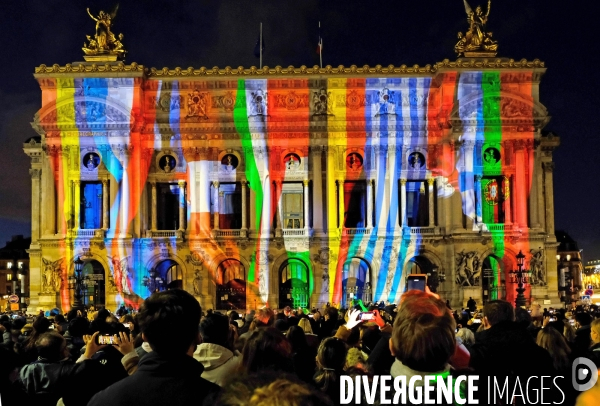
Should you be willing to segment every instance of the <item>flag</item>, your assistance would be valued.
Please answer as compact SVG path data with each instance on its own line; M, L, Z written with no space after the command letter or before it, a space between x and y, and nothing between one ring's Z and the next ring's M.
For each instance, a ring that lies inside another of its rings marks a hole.
M256 58L260 58L261 51L264 53L265 46L264 41L264 36L262 39L262 45L261 42L261 37L259 33L259 36L256 42L256 44L254 50L254 55Z
M321 26L319 21L319 30L318 43L316 52L320 55L322 53L323 47L323 42L320 31L320 28Z

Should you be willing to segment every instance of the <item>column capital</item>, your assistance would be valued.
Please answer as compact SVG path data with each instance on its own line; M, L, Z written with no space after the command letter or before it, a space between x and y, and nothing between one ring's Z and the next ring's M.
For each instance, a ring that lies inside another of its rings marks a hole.
M79 186L81 182L80 180L73 180L73 184L77 186Z
M429 178L428 177L427 182L429 186L433 186L433 185L435 181L435 179L433 178Z
M402 186L405 186L407 182L407 179L403 178L401 178L400 181Z
M220 191L218 192L220 197L223 197L224 195L224 191Z
M40 169L35 168L31 168L29 171L29 173L32 179L38 179L38 181L41 177L41 174L42 170Z
M213 181L212 184L215 189L219 189L219 185L220 185L219 181ZM244 181L242 181L242 185L244 185Z
M241 186L245 188L248 182L246 181L248 180L241 180Z
M344 183L344 179L339 179L336 181L340 184L338 185L343 185Z
M303 179L303 183L304 187L308 187L309 185L309 180L305 179L304 181Z
M553 162L542 162L542 165L545 172L553 172L555 165L555 163Z
M101 179L102 184L103 186L107 186L108 184L108 179Z
M155 188L157 183L155 180L151 180L150 183L153 188Z
M185 187L186 183L186 181L184 180L178 180L178 186L181 187Z

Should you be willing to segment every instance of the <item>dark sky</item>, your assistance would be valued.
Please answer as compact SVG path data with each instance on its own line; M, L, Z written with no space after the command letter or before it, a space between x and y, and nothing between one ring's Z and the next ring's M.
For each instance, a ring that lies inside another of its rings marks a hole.
M424 65L456 58L453 49L458 31L466 31L467 24L462 0L396 0L392 1L318 0L122 0L112 31L125 34L124 44L128 52L127 62L136 62L148 67L252 66L258 64L253 52L261 20L265 39L264 63L269 66L316 65L317 24L321 20L324 43L324 65ZM590 1L526 0L494 0L488 28L499 42L499 57L545 61L548 71L542 80L540 98L553 118L546 128L560 136L562 145L555 153L555 224L570 233L584 251L584 260L600 259L599 171L596 161L600 156L599 127L600 107L593 79L597 74L600 51L598 30L599 18ZM86 34L93 34L95 25L85 11L88 6L95 15L100 9L110 11L118 0L1 0L0 5L0 58L4 67L0 87L0 144L2 148L2 168L0 172L0 246L14 234L30 235L30 194L29 159L22 151L22 141L37 134L29 127L34 115L41 106L41 91L33 76L34 67L41 65L64 64L82 60L82 47ZM472 8L485 1L470 0Z

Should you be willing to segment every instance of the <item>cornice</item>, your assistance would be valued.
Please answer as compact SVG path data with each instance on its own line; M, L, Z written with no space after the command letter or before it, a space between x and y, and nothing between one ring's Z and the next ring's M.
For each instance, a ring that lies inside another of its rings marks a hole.
M149 78L188 77L242 77L247 76L262 77L285 76L313 76L334 75L347 76L351 75L370 76L409 74L420 74L425 75L448 69L545 69L545 63L537 59L530 61L523 59L519 61L506 58L461 58L456 61L444 60L433 65L428 64L424 66L415 65L411 66L403 65L397 67L393 65L385 66L377 65L373 67L366 65L359 67L355 65L348 67L341 65L337 67L328 66L321 68L316 65L312 68L304 66L296 67L290 66L286 68L279 66L272 68L266 66L261 69L253 66L249 68L240 67L236 68L227 67L223 68L215 67L211 68L201 67L197 69L191 67L183 69L179 67L172 69L167 67L161 68L147 68L134 62L128 66L121 62L101 64L88 63L70 64L63 66L56 64L51 66L41 65L35 69L35 78L59 75L102 74L117 74L130 73L136 76L144 75Z

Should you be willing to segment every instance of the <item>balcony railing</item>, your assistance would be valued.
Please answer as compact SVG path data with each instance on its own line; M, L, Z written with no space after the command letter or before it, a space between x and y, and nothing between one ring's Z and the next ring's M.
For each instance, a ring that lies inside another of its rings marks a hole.
M72 229L70 230L69 231L69 237L74 238L78 237L97 238L105 238L105 230L101 229Z
M311 230L302 228L303 229L282 229L282 232L283 236L304 236L309 237L311 233L310 234Z
M146 238L183 238L184 231L174 230L147 230L146 233Z
M228 237L243 238L247 235L245 230L237 229L220 229L218 230L213 230L215 237Z
M487 227L487 231L492 232L504 232L505 230L505 224L487 224L486 227Z
M410 227L410 234L413 235L423 235L434 234L435 232L435 227Z
M372 231L372 228L344 228L342 234L343 235L370 235Z

